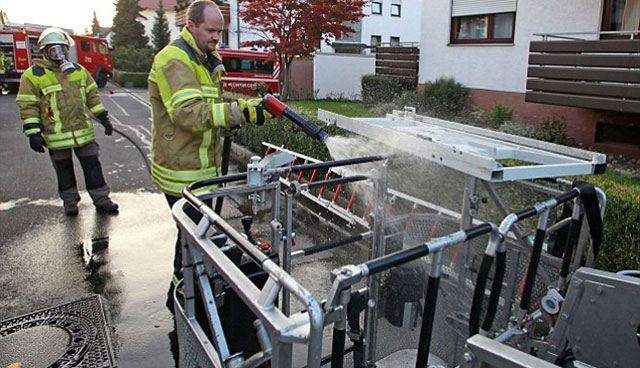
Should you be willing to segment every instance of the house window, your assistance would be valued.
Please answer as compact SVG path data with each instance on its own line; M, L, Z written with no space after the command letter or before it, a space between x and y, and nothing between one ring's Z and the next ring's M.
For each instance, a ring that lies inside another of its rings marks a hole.
M380 1L372 1L371 10L373 15L374 14L382 14L382 2Z
M615 32L626 31L638 31L640 27L640 0L605 0L603 8L602 24L601 29L604 32L617 31ZM630 38L630 34L603 34L600 38Z
M382 36L378 35L371 35L371 44L368 46L371 46L373 51L375 51L376 47L380 46L380 45L382 42Z
M399 46L400 44L400 37L391 36L390 39L390 45L393 46Z
M513 43L514 34L516 9L516 0L493 0L485 1L480 3L476 0L453 0L452 10L451 33L451 43L469 44L470 43Z
M392 0L391 9L391 15L394 16L401 16L401 0Z

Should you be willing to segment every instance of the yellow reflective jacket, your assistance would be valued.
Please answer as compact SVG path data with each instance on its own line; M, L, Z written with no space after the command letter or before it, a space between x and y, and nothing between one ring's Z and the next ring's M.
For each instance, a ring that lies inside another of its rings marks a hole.
M34 64L22 74L16 102L19 108L21 118L24 122L23 131L28 136L41 133L46 140L48 148L52 150L69 148L82 146L95 140L95 133L89 112L98 115L105 110L99 96L96 83L86 69L78 64L74 64L77 70L65 75L54 62L42 59L35 59Z
M152 180L166 193L179 197L184 187L194 181L219 175L222 158L221 145L221 136L228 130L244 122L244 117L238 112L237 103L222 103L222 94L221 73L224 69L216 52L214 62L207 63L203 54L198 48L191 33L184 27L181 36L163 49L155 56L148 80L149 95L152 107Z
M5 74L6 70L5 71L6 58L4 54L0 54L0 74Z

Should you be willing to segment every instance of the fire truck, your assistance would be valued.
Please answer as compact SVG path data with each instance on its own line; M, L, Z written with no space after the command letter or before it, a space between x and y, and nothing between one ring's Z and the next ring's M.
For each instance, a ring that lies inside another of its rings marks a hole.
M25 27L7 26L0 27L0 47L6 58L6 76L5 83L7 88L13 93L17 92L21 76L32 63L34 58L43 57L37 46L37 41L41 32L47 27L39 26ZM105 86L112 73L113 65L111 54L106 40L102 38L72 34L71 30L66 30L76 43L69 49L70 61L80 64L86 68L94 78L99 87Z
M262 93L279 94L279 83L280 69L277 63L274 63L268 52L222 48L216 49L222 58L226 72L222 77L223 87L225 91L241 93L251 95Z

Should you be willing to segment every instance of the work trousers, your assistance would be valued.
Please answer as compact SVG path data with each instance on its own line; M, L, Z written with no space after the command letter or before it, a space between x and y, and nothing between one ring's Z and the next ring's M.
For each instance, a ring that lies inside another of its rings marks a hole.
M99 146L95 141L79 147L64 149L49 150L49 154L56 173L58 184L58 192L65 206L76 206L80 199L77 187L72 155L72 149L80 162L84 175L86 188L95 205L99 206L109 201L110 190L105 181L99 159Z

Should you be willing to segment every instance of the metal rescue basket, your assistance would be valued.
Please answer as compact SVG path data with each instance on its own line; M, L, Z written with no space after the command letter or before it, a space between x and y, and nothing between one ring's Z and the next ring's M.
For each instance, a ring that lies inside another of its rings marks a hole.
M483 135L481 130L441 121L430 122L409 110L378 119L352 119L321 111L320 119L363 135L384 137L385 143L463 174L462 210L457 211L389 187L388 169L396 156L371 156L321 162L269 144L264 158L253 157L245 172L196 182L185 190L184 197L173 208L174 218L182 231L184 274L183 286L176 289L175 304L181 367L299 367L341 366L368 367L428 366L506 366L545 366L568 356L566 340L572 342L574 360L597 366L609 366L616 355L623 363L637 358L635 351L615 352L616 345L604 346L606 361L580 349L591 339L571 340L579 328L599 322L560 317L565 310L581 311L581 294L575 292L575 278L617 286L616 299L638 302L640 291L628 276L608 276L579 266L590 265L599 249L606 195L592 185L555 178L565 174L590 174L602 169L604 156L539 142ZM322 209L321 216L338 217L350 226L342 227L340 239L322 240L330 225L313 228L298 220L312 201ZM221 198L237 201L239 195L244 216L216 213L206 201ZM517 196L523 204L514 212L502 197L508 193L500 186L514 183L529 193ZM493 201L492 219L480 218L478 211L485 196ZM505 167L498 161L506 157L537 163L529 167ZM364 174L346 174L346 168L365 163L376 165ZM262 222L261 236L269 241L256 241L251 229L251 222ZM203 215L197 224L184 211L191 205ZM611 340L628 347L629 336L624 333ZM217 189L198 193L211 186L225 184ZM320 286L306 282L321 279Z

